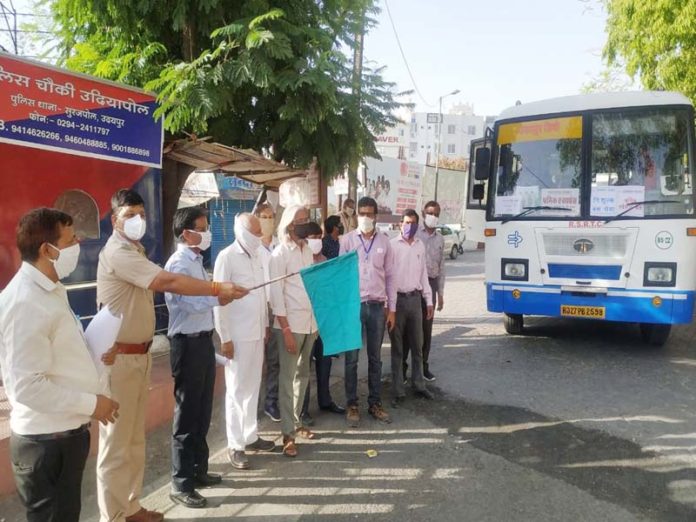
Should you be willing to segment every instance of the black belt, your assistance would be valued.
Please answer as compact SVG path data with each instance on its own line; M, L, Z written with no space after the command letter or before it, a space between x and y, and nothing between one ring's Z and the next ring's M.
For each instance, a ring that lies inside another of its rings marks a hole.
M27 435L15 434L23 438L35 441L45 441L52 440L61 439L73 436L78 435L87 431L90 427L90 423L86 423L79 427L74 429L61 432L52 433L44 434L37 434Z
M177 338L198 338L211 337L213 334L214 330L209 330L211 331L204 331L192 333L185 334L181 333L176 334L172 337Z
M385 305L385 301L379 300L369 300L361 302L370 305L378 305L376 304L383 306Z
M421 291L419 290L412 290L414 291L404 292L397 292L398 296L406 297L421 296Z

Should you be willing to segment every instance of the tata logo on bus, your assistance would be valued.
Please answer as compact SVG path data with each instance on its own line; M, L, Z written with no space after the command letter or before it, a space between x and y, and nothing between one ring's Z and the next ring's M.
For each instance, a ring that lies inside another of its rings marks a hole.
M584 254L589 253L594 247L594 243L588 239L583 238L576 240L573 244L573 249L579 253Z

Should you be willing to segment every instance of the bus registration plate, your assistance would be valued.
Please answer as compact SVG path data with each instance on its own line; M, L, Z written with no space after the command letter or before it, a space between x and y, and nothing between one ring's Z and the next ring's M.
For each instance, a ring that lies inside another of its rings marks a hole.
M561 305L561 316L574 317L580 317L598 319L605 319L605 307L589 306L581 306Z

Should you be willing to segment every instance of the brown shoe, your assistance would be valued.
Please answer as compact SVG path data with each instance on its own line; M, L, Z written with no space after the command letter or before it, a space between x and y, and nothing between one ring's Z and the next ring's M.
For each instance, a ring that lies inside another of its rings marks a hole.
M346 420L349 426L354 427L358 427L360 420L360 414L357 405L349 405L347 409Z
M296 435L297 437L306 439L310 440L318 438L316 434L307 428L305 427L301 427L296 430Z
M294 439L290 437L284 436L283 439L283 454L288 457L293 457L293 458L297 456L298 452Z
M368 412L375 419L388 424L392 422L392 421L389 415L384 409L380 403L377 403L369 407Z
M125 518L126 522L162 522L164 519L164 514L154 511L149 511L142 507L138 512L137 512L132 515Z

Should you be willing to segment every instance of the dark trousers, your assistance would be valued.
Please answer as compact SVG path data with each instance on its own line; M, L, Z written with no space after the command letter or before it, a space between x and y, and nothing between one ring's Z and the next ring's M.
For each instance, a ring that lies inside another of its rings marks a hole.
M279 341L277 335L270 335L265 345L265 375L266 385L265 408L269 408L278 407L279 389L279 373L280 369L279 364ZM273 317L271 317L270 324L273 325Z
M423 343L423 313L421 303L422 298L420 292L405 294L398 293L396 309L396 323L394 329L390 332L391 346L391 361L394 396L401 397L405 395L403 373L404 353L411 352L412 362L412 385L417 390L423 390L425 386L423 375L422 349Z
M10 450L13 473L16 481L18 494L27 511L26 516L29 522L49 521L54 522L77 522L80 516L81 506L81 487L83 473L90 446L90 432L86 429L81 433L57 439L45 440L36 440L12 433L10 439Z
M423 343L422 348L423 370L426 373L429 369L428 359L431 348L432 332L434 317L427 320L427 304L424 298L421 299L422 315ZM436 278L428 278L432 293L432 299L434 306L437 303L439 280ZM404 381L407 377L409 349L409 343L404 344L403 373Z
M381 348L383 340L385 327L385 312L384 303L375 301L361 303L361 319L363 335L365 341L368 360L368 405L372 406L381 403L381 372L382 368L381 355ZM345 386L346 404L349 406L358 404L357 395L358 378L357 373L360 350L354 350L345 353Z
M323 343L320 337L317 337L313 347L313 354L315 361L315 368L317 384L317 399L319 408L328 408L333 403L329 388L332 363L332 356L323 356ZM311 383L308 381L302 412L303 415L308 412L310 400L310 393Z
M214 386L216 373L215 364L215 349L210 336L195 338L175 335L171 340L171 351L170 358L172 374L174 381L175 409L173 423L172 450L172 486L176 491L189 492L194 491L194 477L208 473L209 450L206 439L211 419Z

